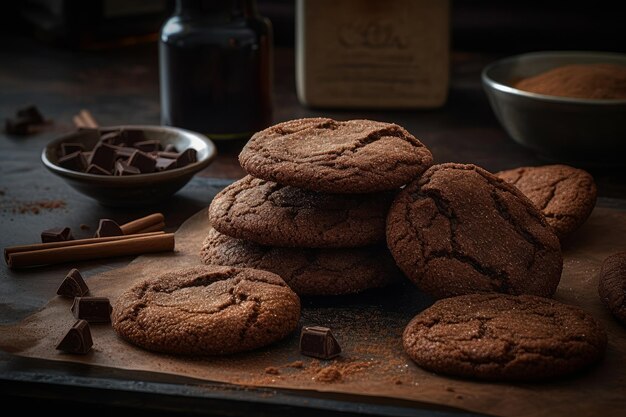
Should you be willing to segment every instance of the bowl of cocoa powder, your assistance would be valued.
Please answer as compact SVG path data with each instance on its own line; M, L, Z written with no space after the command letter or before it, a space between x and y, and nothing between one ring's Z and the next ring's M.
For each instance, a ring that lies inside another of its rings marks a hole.
M524 54L503 59L489 65L482 71L482 82L492 108L498 120L511 138L550 160L589 166L594 165L626 165L626 83L626 55L618 53L551 51Z

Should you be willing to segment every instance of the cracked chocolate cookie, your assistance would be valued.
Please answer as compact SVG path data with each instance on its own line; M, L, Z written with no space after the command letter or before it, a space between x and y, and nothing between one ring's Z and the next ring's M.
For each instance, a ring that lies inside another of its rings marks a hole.
M203 262L207 264L226 265L255 268L270 271L281 276L298 295L334 295L356 293L372 288L382 287L396 281L400 274L386 248L382 246L336 249L319 249L285 248L262 246L248 241L232 238L211 229L204 243L200 254Z
M514 294L529 294L551 297L558 286L562 269L562 258L559 241L541 213L518 189L476 166L450 163L434 166L400 192L392 204L387 220L387 242L393 256L400 268L421 290L438 298L474 293L495 292Z
M419 366L434 372L463 377L490 380L540 380L572 374L590 366L602 358L606 349L607 339L606 333L591 316L579 308L541 297L524 295L518 296L495 294L473 294L441 300L419 314L408 324L403 335L404 350Z
M120 337L147 350L174 354L197 355L212 355L229 354L258 348L282 339L296 328L300 315L300 300L278 275L269 272L251 269L213 266L200 266L173 271L140 283L121 295L114 305L112 316L113 327Z
M626 324L626 252L620 252L606 258L603 262L600 273L598 290L601 300L614 316L624 324Z
M418 140L403 128L395 124L364 120L337 121L326 118L311 118L290 121L278 124L255 134L245 146L239 156L240 165L250 174L266 180L320 192L335 193L367 193L397 189L419 175L432 164L432 156L429 150Z
M596 202L597 190L592 176L584 170L578 169L565 165L549 165L536 167L522 167L496 173L496 176L514 185L524 193L542 212L560 239L564 239L583 224L592 212Z
M393 193L359 194L331 194L314 192L246 176L226 188L214 198L209 208L209 218L212 226L220 232L236 238L249 240L259 244L272 246L321 248L326 247L352 247L365 246L383 242L385 238L385 225L386 215L393 198Z

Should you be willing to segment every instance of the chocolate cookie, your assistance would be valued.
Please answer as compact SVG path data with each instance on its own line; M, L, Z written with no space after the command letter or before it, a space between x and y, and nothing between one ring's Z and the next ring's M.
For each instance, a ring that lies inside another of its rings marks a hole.
M387 251L383 246L339 249L303 249L260 246L251 242L229 237L211 229L204 243L200 254L204 263L256 268L273 272L282 277L293 290L300 295L334 295L355 293L372 288L382 287L398 279L399 273Z
M279 276L269 272L251 269L211 266L199 266L168 272L158 277L140 283L121 295L115 304L112 315L113 326L118 335L130 342L148 350L176 354L211 355L227 354L255 349L282 339L296 328L300 315L300 302L298 297Z
M384 241L386 215L393 198L393 193L363 194L331 194L314 192L246 176L223 190L213 200L209 209L209 217L212 226L219 231L230 236L255 242L259 244L272 246L321 248L326 247L353 247L370 245Z
M590 315L578 308L546 298L526 295L518 296L495 294L473 294L441 300L419 314L408 324L403 335L404 351L421 367L439 373L471 378L493 380L541 380L575 373L597 362L604 354L607 343L607 337L604 331Z
M559 241L543 216L519 190L475 165L443 164L431 167L423 176L403 189L393 202L387 220L387 242L397 264L410 279L423 291L439 298L472 293L495 292L514 294L531 294L549 297L554 293L559 282L562 269L562 258Z
M615 317L626 325L626 252L621 252L610 256L605 259L601 268L598 287L599 294L602 301Z
M496 176L514 185L524 193L542 212L560 239L564 239L583 224L592 212L596 202L597 190L592 176L585 171L565 165L550 165L537 167L523 167L496 173Z
M253 135L240 154L239 160L243 168L253 176L282 184L320 192L337 193L367 193L397 189L419 175L432 164L432 154L423 144L403 128L395 124L363 120L337 121L326 118L310 118L289 121L275 125Z

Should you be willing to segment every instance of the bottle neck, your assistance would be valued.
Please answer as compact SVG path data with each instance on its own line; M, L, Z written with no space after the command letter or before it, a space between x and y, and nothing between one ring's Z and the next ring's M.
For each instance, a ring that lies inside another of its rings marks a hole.
M242 17L253 17L258 15L256 0L176 0L176 15L191 17L207 17L211 18L229 20Z

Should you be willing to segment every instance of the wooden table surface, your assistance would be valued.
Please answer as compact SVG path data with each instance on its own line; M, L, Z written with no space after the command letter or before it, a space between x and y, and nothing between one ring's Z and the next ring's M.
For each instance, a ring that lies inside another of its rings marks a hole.
M155 44L116 50L79 53L45 46L30 40L16 38L13 42L6 42L0 52L0 117L12 117L16 109L34 103L55 124L47 131L29 137L13 137L0 132L0 243L2 247L36 242L42 229L59 226L71 226L78 238L92 235L99 218L110 218L124 222L158 210L165 213L167 230L174 230L188 217L207 206L217 191L244 173L237 163L237 155L242 143L218 144L219 154L215 162L197 176L178 194L157 206L135 209L113 209L104 207L71 189L61 180L46 171L40 161L40 152L48 141L71 128L72 116L84 108L89 109L101 125L159 123L158 63ZM363 399L276 390L254 389L195 382L182 378L146 373L104 369L26 359L0 352L0 397L14 402L23 397L29 398L20 407L62 407L80 402L96 404L103 410L139 408L143 410L198 412L213 414L246 415L252 413L291 414L296 408L300 414L311 415L323 410L330 415L352 415L362 411L382 415L470 415L451 410L423 407L396 401L367 401ZM295 93L293 50L277 50L275 64L275 122L304 117L327 116L339 119L366 118L399 123L431 148L437 162L473 163L493 171L519 166L545 164L544 160L513 142L497 123L480 85L480 72L485 65L498 57L454 52L449 98L445 107L436 110L386 111L329 111L308 109L298 103ZM19 272L9 271L4 264L0 270L0 324L16 322L41 307L52 297L68 266L49 267ZM600 204L626 208L626 177L622 170L601 168L591 170L598 184ZM87 276L128 263L130 259L123 258L109 261L80 263L80 268ZM41 201L60 200L64 207L37 210ZM81 223L90 226L92 230L80 230Z

